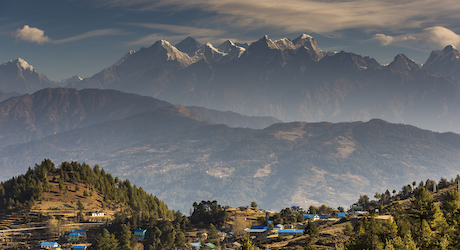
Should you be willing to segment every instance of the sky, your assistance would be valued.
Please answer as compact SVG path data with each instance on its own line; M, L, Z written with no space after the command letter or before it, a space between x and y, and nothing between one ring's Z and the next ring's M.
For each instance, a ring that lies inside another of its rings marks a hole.
M40 73L47 75L52 80L58 81L72 76L89 77L118 61L128 51L150 46L156 41L163 39L175 44L190 36L202 43L209 42L216 46L228 39L239 42L253 42L267 35L273 40L284 38L294 39L305 33L314 37L322 50L351 52L374 58L381 64L390 63L396 55L402 53L419 63L424 63L428 58L432 50L439 50L448 45L460 46L460 1L456 0L277 0L135 0L33 0L0 0L0 63L19 58L24 59Z

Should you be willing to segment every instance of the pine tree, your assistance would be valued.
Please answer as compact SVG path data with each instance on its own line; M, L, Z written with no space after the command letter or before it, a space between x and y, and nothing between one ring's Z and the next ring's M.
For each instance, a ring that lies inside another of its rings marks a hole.
M117 249L119 248L119 244L114 234L111 234L108 230L104 228L102 232L96 237L95 247L99 250L110 250Z
M247 236L243 238L243 241L242 250L254 250L254 245L250 239L249 236Z
M126 224L122 224L121 227L121 229L118 237L120 248L120 249L125 250L132 250L132 247L134 240L133 241L134 236L132 232Z

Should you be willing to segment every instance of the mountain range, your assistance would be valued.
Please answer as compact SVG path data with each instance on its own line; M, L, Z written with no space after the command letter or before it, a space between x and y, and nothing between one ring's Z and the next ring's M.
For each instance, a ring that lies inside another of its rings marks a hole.
M359 195L383 192L382 187L398 189L409 182L443 177L454 176L458 173L460 158L460 135L452 133L437 133L402 124L393 124L376 118L367 122L321 123L294 122L288 123L276 123L262 129L234 127L210 121L212 117L225 117L229 119L234 115L195 107L189 108L179 105L173 105L151 98L109 90L90 89L78 91L74 89L58 89L44 89L32 95L23 95L24 100L31 99L36 103L46 103L44 110L49 110L48 115L42 111L22 109L24 113L35 113L44 119L28 120L27 126L38 128L48 127L61 128L58 132L22 143L4 146L0 150L0 179L6 179L26 171L27 167L48 158L55 162L76 161L99 166L122 178L129 178L132 182L162 199L172 208L184 211L195 201L217 199L220 203L235 206L247 205L254 200L262 207L278 209L295 204L304 206L326 204L330 206L345 206L355 201ZM130 107L131 111L117 112L91 100L122 101L118 107ZM0 120L12 120L17 110L10 110L11 115ZM74 100L85 100L86 105L78 106ZM73 100L66 106L58 100ZM50 123L50 117L65 121ZM19 117L15 123L19 125L25 120ZM0 104L0 111L10 99ZM150 102L150 109L144 106ZM70 112L78 115L64 115ZM219 115L208 115L215 112Z
M4 92L31 93L44 87L65 86L78 89L91 88L110 89L150 96L176 104L201 107L253 116L269 116L284 121L331 122L354 121L367 121L376 117L391 122L409 124L436 131L451 131L459 133L460 111L460 62L458 49L447 45L443 50L433 51L427 61L422 65L401 54L395 56L394 61L387 65L381 65L374 59L349 52L333 52L321 50L313 37L304 34L293 40L286 38L273 41L267 35L250 44L237 43L229 40L216 47L209 43L201 44L190 36L174 46L163 39L149 47L129 52L114 64L91 77L83 79L75 76L58 83L49 81L46 77L35 72L31 66L21 59L0 65L0 89Z
M460 79L459 53L452 45L433 52L423 66L400 53L389 65L382 65L372 58L348 52L322 51L312 36L302 35L292 40L286 38L273 41L266 36L250 44L235 43L229 40L216 47L209 43L201 44L190 36L174 46L164 39L138 51L130 51L113 65L86 79L74 76L60 82L52 82L21 58L0 65L0 181L25 172L29 166L48 158L56 162L75 161L98 165L121 177L126 177L162 199L175 209L188 208L195 201L217 199L220 203L234 206L247 205L253 200L265 208L282 208L289 205L306 205L326 203L331 206L345 206L355 201L363 193L370 195L389 187L398 190L409 182L457 175L459 169L460 135L447 131L460 132Z

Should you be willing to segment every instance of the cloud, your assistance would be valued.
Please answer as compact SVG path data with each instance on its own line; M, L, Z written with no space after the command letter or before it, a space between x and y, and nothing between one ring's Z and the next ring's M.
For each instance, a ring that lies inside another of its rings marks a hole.
M120 34L118 35L123 34L117 29L101 29L99 30L95 30L91 31L78 35L63 39L52 41L55 43L60 44L89 38L94 37L111 35Z
M39 44L48 43L61 44L75 41L89 38L94 37L111 35L120 34L124 34L120 30L116 29L103 29L86 32L82 34L58 40L54 40L44 35L44 31L37 28L31 27L27 25L23 25L25 26L21 30L19 27L16 31L12 33L12 36L18 39L29 42L34 42Z
M176 25L167 24L149 23L124 23L127 25L148 28L148 29L166 31L169 33L173 33L174 35L157 34L155 33L145 36L130 43L132 45L148 45L153 43L161 39L165 39L173 42L177 42L183 39L187 36L192 36L196 39L203 39L209 42L212 42L213 37L223 35L223 31L205 28L200 28L188 26Z
M350 29L383 30L395 32L410 29L418 29L429 26L444 25L448 23L456 24L460 18L460 0L445 0L441 5L438 0L390 0L386 1L376 0L288 0L281 1L275 0L260 0L256 1L238 0L222 0L218 1L200 0L189 1L177 0L134 0L130 1L116 0L106 0L105 6L122 8L140 11L161 11L174 12L188 10L201 14L199 19L193 18L193 25L201 27L219 27L227 29L238 29L247 31L264 28L276 29L285 32L303 32L328 33Z
M403 45L408 46L415 43L430 48L435 48L444 47L448 45L452 45L458 47L460 44L460 35L459 35L447 28L439 26L424 28L422 32L416 33L407 34L396 36L392 36L381 34L377 34L373 36L373 40L378 40L382 46L386 46L391 44L396 45Z
M18 39L29 42L34 42L40 44L47 43L45 42L50 42L50 39L46 36L44 35L44 31L37 28L28 26L29 25L24 25L23 29L18 28L13 34L12 32L12 36Z

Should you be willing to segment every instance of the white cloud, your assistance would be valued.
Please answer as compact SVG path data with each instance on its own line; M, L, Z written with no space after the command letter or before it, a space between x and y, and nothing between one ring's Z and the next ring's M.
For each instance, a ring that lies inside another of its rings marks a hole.
M102 36L113 35L117 34L121 34L120 30L116 29L101 29L99 30L95 30L91 31L78 35L63 39L53 41L56 43L60 44L63 43L71 42L88 38Z
M178 42L188 36L192 36L196 39L202 39L208 42L212 42L215 37L219 36L224 34L222 30L217 30L205 28L200 28L188 26L166 24L150 23L125 23L128 25L147 28L149 29L156 30L166 31L169 33L173 33L174 35L157 34L155 33L145 36L130 43L132 45L149 45L161 39L165 39L172 42Z
M89 38L94 37L111 35L118 34L123 34L117 29L103 29L86 32L82 34L58 40L54 40L44 35L44 31L37 28L31 27L29 25L25 25L22 29L19 28L14 32L11 35L16 38L25 41L39 43L37 44L50 43L61 44Z
M48 37L44 35L44 31L37 28L28 26L29 25L23 25L25 26L21 29L19 28L15 31L17 32L12 33L12 36L18 39L29 42L34 42L40 44L42 44L51 41Z
M412 44L417 43L425 47L437 49L437 48L444 47L448 45L452 45L458 47L460 44L460 35L459 35L447 28L439 26L424 28L421 32L417 33L407 34L396 36L391 36L382 34L378 34L374 35L373 39L380 41L381 45L386 46L391 44L396 45L402 45L409 46Z
M277 29L286 32L304 32L329 33L349 29L384 30L393 32L451 23L456 24L460 18L460 0L444 0L441 5L438 0L390 0L386 1L378 0L262 0L255 1L239 0L221 0L217 1L201 0L188 1L178 0L134 0L130 1L118 0L106 0L106 6L119 7L140 11L167 11L190 10L208 13L193 21L193 25L204 27L222 27L228 29L236 28L246 30L265 28Z

